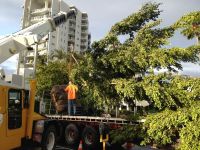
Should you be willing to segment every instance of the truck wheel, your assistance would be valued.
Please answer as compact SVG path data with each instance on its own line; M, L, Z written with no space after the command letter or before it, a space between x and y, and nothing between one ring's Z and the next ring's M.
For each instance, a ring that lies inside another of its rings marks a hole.
M54 126L49 126L44 133L42 141L42 149L45 150L55 150L56 144L56 136L57 138L56 134L56 130Z
M97 132L95 129L89 126L86 126L83 131L82 133L82 137L84 148L88 150L93 149L99 145L98 133Z
M78 143L79 139L79 131L76 125L71 123L72 124L67 125L65 129L65 140L67 145L71 145L70 146L75 144Z

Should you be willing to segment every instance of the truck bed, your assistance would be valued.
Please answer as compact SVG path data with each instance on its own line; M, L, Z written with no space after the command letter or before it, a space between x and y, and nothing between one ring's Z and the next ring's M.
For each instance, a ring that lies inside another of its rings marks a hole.
M90 116L77 116L61 115L47 115L45 116L49 119L56 120L64 120L76 122L90 122L99 123L114 124L122 125L129 124L129 125L136 124L140 122L144 122L143 121L135 122L126 120L126 119L117 118L109 117L100 117L96 116L98 117Z

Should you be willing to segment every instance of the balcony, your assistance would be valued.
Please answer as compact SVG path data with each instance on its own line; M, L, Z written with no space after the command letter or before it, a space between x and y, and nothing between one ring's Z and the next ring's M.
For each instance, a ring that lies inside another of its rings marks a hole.
M89 40L86 38L82 38L81 40L81 44L83 42L87 42Z
M27 59L25 62L25 66L29 68L32 67L33 67L34 63L34 60L32 59Z
M44 15L49 14L50 10L51 9L42 8L44 9L36 9L31 11L31 15L35 16L38 15Z
M81 26L84 27L88 27L88 23L82 23Z
M38 48L38 52L39 52L49 49L45 46L41 46L43 47Z
M76 38L69 38L68 41L74 43L75 39Z
M69 29L72 30L76 29L76 27L74 26L69 26Z
M88 24L88 20L82 20L81 23L84 24Z
M88 30L83 30L80 32L84 33L88 33Z
M38 52L40 56L43 56L47 54L47 49L45 49L43 50Z
M81 30L88 30L88 26L83 26L82 25Z
M31 17L31 23L36 23L41 21L45 19L46 18L48 17L44 15L45 16L39 16Z
M74 36L75 36L75 31L69 31L69 33L67 34Z
M88 17L82 17L83 22L84 21L88 21Z
M76 28L76 24L69 23L69 28L74 29Z
M69 21L76 22L76 18L73 16L71 16L67 19L69 19Z
M81 46L87 46L87 42L82 42L81 40Z
M84 12L82 14L82 18L87 17L88 17L88 14Z
M34 56L34 52L28 52L26 56L26 58L33 58Z
M82 30L81 32L81 36L83 36L83 37L88 35L88 34L87 30Z
M69 46L74 45L75 42L73 41L68 41L68 46L71 47Z
M85 45L81 45L80 49L81 48L83 50L84 50L88 47Z
M76 20L74 19L69 19L69 23L72 24L76 25Z

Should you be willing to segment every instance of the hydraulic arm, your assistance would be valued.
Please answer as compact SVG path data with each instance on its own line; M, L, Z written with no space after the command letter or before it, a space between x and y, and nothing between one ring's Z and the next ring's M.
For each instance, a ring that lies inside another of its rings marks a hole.
M68 13L62 12L58 13L58 15L52 18L48 18L42 21L31 26L13 34L4 38L0 40L0 64L12 56L19 53L19 52L24 51L31 49L33 49L30 47L38 42L50 32L55 31L57 26L67 21L68 18L72 16L76 17L76 11L75 9L71 9Z

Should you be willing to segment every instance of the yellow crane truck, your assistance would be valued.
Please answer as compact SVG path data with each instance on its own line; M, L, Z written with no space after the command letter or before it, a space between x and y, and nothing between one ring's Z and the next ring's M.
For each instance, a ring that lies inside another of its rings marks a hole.
M35 80L30 80L30 87L27 89L13 81L14 82L9 83L4 80L5 76L4 72L1 68L0 73L0 150L8 150L16 148L21 147L24 142L28 140L34 141L38 141L43 142L44 147L47 149L53 149L55 143L52 144L47 141L52 139L55 140L56 136L51 133L55 131L55 126L50 126L45 132L46 136L38 136L37 132L38 133L43 132L42 126L44 122L47 118L39 114L34 112L36 84ZM71 9L68 13L60 12L55 17L44 20L20 31L6 37L0 39L0 64L2 63L12 56L21 52L30 50L33 46L37 43L50 32L55 31L57 26L67 21L70 16L76 16L76 9ZM17 75L15 75L16 80L21 78ZM51 139L48 138L50 135Z

